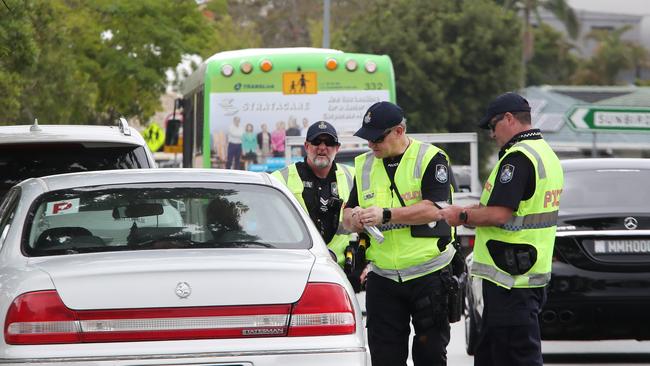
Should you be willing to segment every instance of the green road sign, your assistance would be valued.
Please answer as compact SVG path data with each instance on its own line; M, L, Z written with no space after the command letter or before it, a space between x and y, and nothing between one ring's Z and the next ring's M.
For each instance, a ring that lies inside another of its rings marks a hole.
M144 130L142 135L151 151L154 152L158 151L164 145L165 141L165 133L159 125L155 123L150 123L148 127Z
M646 132L650 132L650 108L622 107L607 106L587 105L581 105L572 107L565 115L565 119L569 122L569 126L574 129L580 131L598 131L637 132L641 131Z

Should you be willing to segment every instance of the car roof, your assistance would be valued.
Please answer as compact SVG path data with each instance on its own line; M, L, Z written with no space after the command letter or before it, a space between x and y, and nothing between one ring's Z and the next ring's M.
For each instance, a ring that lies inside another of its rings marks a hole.
M32 125L16 125L12 126L0 126L0 144L9 144L42 143L45 141L49 143L74 142L87 143L97 142L98 143L118 143L132 145L144 145L145 143L141 135L133 128L128 128L129 134L124 133L116 126L73 125L39 125L35 131L32 131Z
M638 158L585 158L583 159L572 159L562 160L561 163L565 171L593 170L596 169L637 169L641 168L646 169L650 169L650 159Z
M197 182L219 182L273 185L269 175L265 173L260 173L238 170L214 169L189 169L178 168L164 169L132 169L110 170L53 175L37 178L32 178L25 180L17 185L27 185L37 181L45 186L48 191L81 187L120 184L155 183L162 182L166 183Z

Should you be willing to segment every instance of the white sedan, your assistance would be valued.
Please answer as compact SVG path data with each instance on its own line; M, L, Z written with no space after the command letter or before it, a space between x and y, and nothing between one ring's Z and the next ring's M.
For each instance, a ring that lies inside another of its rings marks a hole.
M330 365L366 365L366 351L361 314L354 293L310 220L287 189L268 174L238 171L185 169L127 170L66 174L25 180L10 190L0 206L0 313L5 319L0 352L0 364L53 365L191 365L195 366Z

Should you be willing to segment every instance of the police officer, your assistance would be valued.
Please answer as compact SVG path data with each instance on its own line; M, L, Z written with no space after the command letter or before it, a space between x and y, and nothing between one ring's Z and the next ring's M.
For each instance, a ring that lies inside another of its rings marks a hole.
M451 228L442 221L435 223L442 218L432 202L450 200L449 160L445 152L437 147L409 138L406 134L406 122L400 107L390 102L377 102L365 113L362 126L355 135L367 140L372 151L355 158L355 182L344 212L344 224L348 230L362 232L365 226L376 226L385 237L382 243L373 238L365 256L370 263L366 281L366 299L368 339L373 366L392 365L406 365L411 322L414 326L413 359L415 365L446 365L446 350L450 337L450 328L447 311L446 281L450 276L448 266L455 252L453 246L447 245L451 240Z
M490 130L492 136L501 147L498 161L485 184L478 207L465 208L451 206L441 211L449 225L467 224L476 227L473 262L470 273L482 286L482 294L484 302L481 331L475 354L475 365L524 365L529 366L542 365L541 345L538 315L546 299L545 287L550 279L552 257L560 195L563 187L563 173L557 156L543 138L539 130L532 128L529 102L516 93L507 93L499 96L489 104L487 112L480 122L480 127Z
M342 267L344 262L344 251L349 242L349 232L345 231L340 223L342 219L342 207L344 202L348 200L353 181L353 169L343 164L335 164L334 159L340 147L336 130L331 124L325 121L319 121L309 127L304 145L306 156L304 162L299 162L274 172L273 175L286 185L307 212L330 249L336 254L337 261Z

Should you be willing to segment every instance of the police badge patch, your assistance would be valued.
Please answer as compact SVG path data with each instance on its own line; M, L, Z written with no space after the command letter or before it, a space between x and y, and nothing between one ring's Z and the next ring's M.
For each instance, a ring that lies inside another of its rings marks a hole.
M331 195L334 196L338 197L339 196L337 182L331 182Z
M443 183L447 183L448 179L448 175L447 168L445 165L441 164L437 164L435 169L435 177L438 182Z
M365 124L370 123L371 119L371 112L368 112L364 118L363 121Z
M514 171L515 167L510 164L506 164L502 166L499 178L499 181L504 184L510 182L512 179L514 175Z

